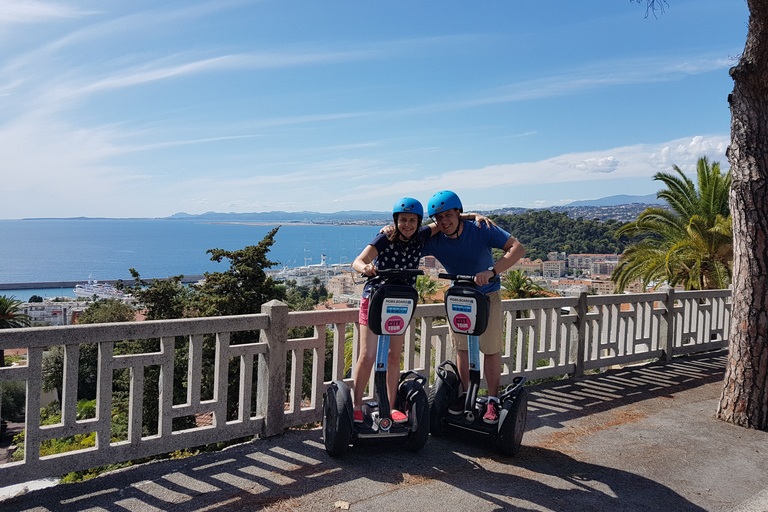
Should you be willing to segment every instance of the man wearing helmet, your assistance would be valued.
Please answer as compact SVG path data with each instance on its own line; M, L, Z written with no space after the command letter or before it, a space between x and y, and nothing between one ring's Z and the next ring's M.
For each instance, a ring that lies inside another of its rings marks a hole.
M460 275L474 275L478 289L489 297L491 306L488 328L480 338L480 349L484 355L483 368L488 385L489 405L483 418L484 422L491 424L498 423L498 401L497 396L500 384L502 337L502 316L500 286L499 281L489 282L492 278L504 272L525 255L525 248L510 234L499 227L481 228L474 223L461 220L462 204L458 196L452 191L441 191L432 196L428 204L428 214L436 223L440 233L426 241L421 254L435 256L445 268L448 273ZM462 382L470 382L467 336L451 332L451 339L457 351L457 364ZM462 414L465 400L461 398L448 409L451 414ZM504 256L494 263L492 252L494 248L504 250Z

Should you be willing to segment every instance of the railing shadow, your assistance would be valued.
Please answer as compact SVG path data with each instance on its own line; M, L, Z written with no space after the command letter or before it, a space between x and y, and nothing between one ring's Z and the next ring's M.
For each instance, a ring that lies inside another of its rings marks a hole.
M589 510L704 510L661 483L619 469L580 461L555 445L528 445L514 458L506 458L485 447L481 442L452 436L431 439L419 454L412 454L395 445L353 446L342 459L332 459L325 453L319 428L308 430L292 430L283 435L185 459L151 463L110 473L89 481L36 491L2 503L3 511L42 510L70 511L90 509L112 511L139 510L333 510L347 502L355 510L396 507L421 510ZM663 397L722 379L726 353L721 351L687 357L683 360L614 370L580 379L549 382L531 388L528 430L559 428L570 420L648 399Z
M605 411L618 406L661 397L670 397L676 393L710 383L723 380L728 350L717 351L677 357L669 362L657 362L614 369L608 369L603 372L578 379L567 379L538 384L529 398L527 430L543 427L560 428L563 422L580 417Z

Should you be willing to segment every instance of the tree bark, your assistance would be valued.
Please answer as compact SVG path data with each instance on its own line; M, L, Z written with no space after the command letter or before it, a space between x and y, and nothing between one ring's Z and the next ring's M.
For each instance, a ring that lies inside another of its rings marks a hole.
M727 152L732 174L730 205L733 222L734 254L732 316L729 337L729 353L721 398L716 416L725 421L749 428L768 430L768 3L764 0L747 0L750 13L746 46L738 64L729 71L735 83L729 99L732 117L731 126L731 142Z

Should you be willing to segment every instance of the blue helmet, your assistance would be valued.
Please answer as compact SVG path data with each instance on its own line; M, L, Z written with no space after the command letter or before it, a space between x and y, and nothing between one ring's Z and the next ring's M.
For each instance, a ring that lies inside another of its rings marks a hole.
M439 212L455 208L462 212L463 212L463 207L460 199L453 191L442 191L433 195L428 202L428 213L431 218Z
M405 197L396 202L393 208L393 217L396 223L398 213L412 213L417 215L420 223L423 216L423 206L418 200L409 197Z

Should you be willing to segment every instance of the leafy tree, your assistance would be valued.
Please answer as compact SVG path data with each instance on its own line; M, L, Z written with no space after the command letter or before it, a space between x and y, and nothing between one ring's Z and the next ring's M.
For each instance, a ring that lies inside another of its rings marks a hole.
M29 298L28 302L31 303L41 303L43 302L43 298L41 296L37 295L33 295Z
M78 382L77 389L78 400L91 400L96 398L98 369L98 343L88 343L79 345ZM52 346L44 355L42 365L42 389L47 392L56 390L59 403L62 399L64 357L65 353L63 345Z
M768 3L760 0L746 0L750 13L745 50L729 73L734 80L734 90L728 97L732 115L731 140L727 153L733 175L730 202L733 219L734 243L733 288L733 304L728 361L724 386L717 414L719 418L738 425L768 430L768 380L764 378L768 370L768 333L764 327L768 308L765 298L768 294L768 252L765 248L765 241L768 237L768 139L765 128L768 124L768 84L764 72L768 67Z
M731 182L730 172L723 175L717 162L710 164L703 156L697 163L697 185L676 166L672 166L676 174L658 173L653 177L667 187L657 193L657 197L665 200L671 209L651 207L641 213L637 220L625 225L616 234L637 237L641 240L626 249L611 278L616 284L616 290L619 294L632 281L639 279L645 284L655 281L663 281L673 286L681 284L687 289L715 289L726 288L731 280L732 246L731 220L728 202L728 194Z
M31 318L26 314L21 312L23 303L12 296L1 295L0 298L0 329L27 327L31 324ZM5 366L4 350L0 350L0 367Z
M130 288L131 293L138 303L146 309L146 316L147 320L175 319L184 317L188 309L192 290L182 284L183 275L175 276L166 280L153 279L150 284L140 279L140 274L133 268L129 268L130 272L135 281L134 285Z
M768 136L765 128L768 124L768 81L765 77L765 71L768 67L768 2L761 0L745 0L750 13L745 47L736 65L729 70L734 82L734 90L727 98L731 109L731 141L726 154L731 167L732 179L730 202L733 224L733 302L731 326L729 336L729 353L723 389L717 413L719 419L742 426L764 430L768 429L768 354L768 332L764 327L768 309L768 271L768 252L765 245L768 235ZM666 5L666 0L646 0L647 9L654 11Z
M116 322L127 322L135 320L135 310L129 305L117 299L97 300L78 316L77 322L81 324L86 324Z
M284 290L276 286L272 278L266 276L265 269L277 264L266 257L270 247L274 244L274 238L280 227L276 227L269 232L259 244L234 251L228 251L221 249L212 249L207 251L211 256L210 260L219 262L223 259L230 259L230 269L224 272L205 273L205 283L195 287L196 293L193 300L193 304L202 316L240 315L260 312L261 305L271 299L284 299Z
M617 237L616 232L623 224L614 220L602 221L595 219L572 218L563 212L552 212L548 210L532 211L517 215L492 215L491 218L501 227L517 238L526 247L526 256L532 259L546 259L548 252L614 254L621 253L630 241L628 237Z
M79 351L77 400L92 400L96 398L98 375L98 343L86 343L80 345ZM98 300L90 305L78 318L78 323L85 324L116 322L129 322L135 320L135 312L132 307L116 299ZM64 354L64 346L59 345L51 348L43 357L43 375L42 384L44 391L56 390L60 402L63 382Z
M26 386L24 382L18 381L5 381L0 385L2 389L0 408L3 420L10 419L23 418L23 414L26 401Z

